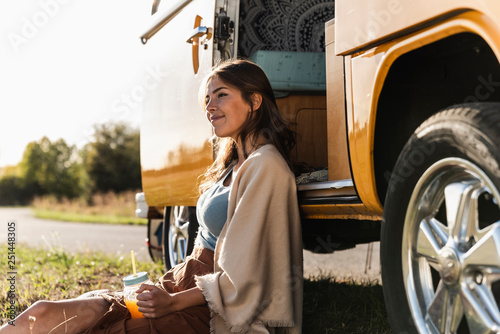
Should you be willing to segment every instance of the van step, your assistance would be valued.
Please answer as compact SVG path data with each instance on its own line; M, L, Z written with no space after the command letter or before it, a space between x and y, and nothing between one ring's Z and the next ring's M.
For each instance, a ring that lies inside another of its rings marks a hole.
M355 203L360 202L360 200L356 193L352 179L347 179L343 180L329 181L297 185L298 195L301 204L324 204L347 203Z
M297 189L301 196L324 197L339 196L352 195L356 195L352 179L346 179L344 180L329 181L323 182L319 182L304 184L297 185Z

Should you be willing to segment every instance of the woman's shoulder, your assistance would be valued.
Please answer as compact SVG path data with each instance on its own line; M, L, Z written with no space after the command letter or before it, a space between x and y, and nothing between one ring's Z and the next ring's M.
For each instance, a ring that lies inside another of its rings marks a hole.
M250 154L245 163L247 165L245 169L249 169L261 171L265 171L266 173L279 174L284 173L294 175L289 168L288 165L283 157L275 146L271 144L267 144L260 147L256 150Z
M249 163L258 163L263 162L276 163L280 163L282 162L286 164L285 160L279 152L277 148L272 144L266 144L253 151L247 159Z

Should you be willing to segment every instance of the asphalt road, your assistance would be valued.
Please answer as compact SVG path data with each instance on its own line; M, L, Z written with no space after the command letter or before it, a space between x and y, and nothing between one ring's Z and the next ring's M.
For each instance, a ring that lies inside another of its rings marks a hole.
M130 251L134 250L135 255L138 260L149 260L145 240L147 228L145 226L77 223L61 222L57 221L34 218L29 208L0 208L0 242L7 243L7 223L13 220L16 224L16 242L19 247L23 245L32 246L38 246L47 248L54 247L61 247L68 252L82 252L95 251L112 254L116 256L130 256Z
M34 218L28 208L0 208L0 242L7 245L8 222L15 222L17 248L23 245L45 247L60 247L69 252L77 252L98 251L116 256L130 257L130 251L134 250L137 261L150 261L145 241L147 227L143 226L76 223L61 222ZM359 245L355 248L330 254L314 254L308 251L304 251L304 276L310 276L333 275L339 280L347 278L352 278L358 281L365 280L380 280L379 242L370 245Z

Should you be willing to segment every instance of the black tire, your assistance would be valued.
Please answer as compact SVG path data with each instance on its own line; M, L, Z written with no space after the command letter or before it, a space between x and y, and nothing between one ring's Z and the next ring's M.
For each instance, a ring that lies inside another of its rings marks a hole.
M175 207L165 207L163 230L163 260L166 270L168 270L180 263L184 262L186 256L191 253L194 247L194 243L198 226L196 215L196 207L190 207L179 206Z
M147 240L148 251L151 258L154 262L163 261L163 239L164 241L163 234L163 218L149 218L148 221L147 236L148 236Z
M401 152L390 181L385 204L381 235L381 262L384 297L393 333L496 333L500 328L500 313L497 305L500 300L500 206L500 103L476 103L451 107L431 117L419 127Z

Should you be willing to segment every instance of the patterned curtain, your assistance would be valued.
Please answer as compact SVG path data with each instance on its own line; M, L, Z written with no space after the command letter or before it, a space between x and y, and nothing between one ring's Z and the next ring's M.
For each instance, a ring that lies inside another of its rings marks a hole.
M334 0L240 0L239 44L238 51L240 57L248 57L258 50L291 51L316 52L325 52L325 23L334 17Z

